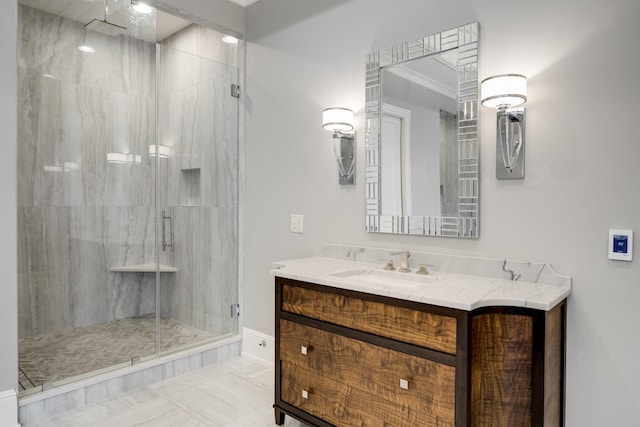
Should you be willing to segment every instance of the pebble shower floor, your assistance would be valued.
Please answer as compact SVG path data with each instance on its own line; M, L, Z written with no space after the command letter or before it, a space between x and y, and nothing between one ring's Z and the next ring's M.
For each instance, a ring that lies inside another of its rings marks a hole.
M19 339L19 390L24 391L41 387L44 382L51 382L79 376L119 365L130 363L132 358L149 356L155 354L155 315L128 318L107 323L88 326L60 333L50 333ZM160 319L160 352L176 350L188 346L196 345L215 338L208 333L172 319Z

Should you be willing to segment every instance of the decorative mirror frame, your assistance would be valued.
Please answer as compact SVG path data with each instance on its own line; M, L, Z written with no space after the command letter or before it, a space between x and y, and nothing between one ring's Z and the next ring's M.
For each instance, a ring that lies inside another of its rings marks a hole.
M367 58L366 73L365 142L366 168L365 174L366 196L366 228L367 232L474 238L478 238L479 188L479 162L478 119L479 94L478 75L478 22L473 22L465 25L370 53ZM459 189L458 216L454 217L414 216L403 216L381 215L380 174L381 75L384 67L458 48L458 163Z

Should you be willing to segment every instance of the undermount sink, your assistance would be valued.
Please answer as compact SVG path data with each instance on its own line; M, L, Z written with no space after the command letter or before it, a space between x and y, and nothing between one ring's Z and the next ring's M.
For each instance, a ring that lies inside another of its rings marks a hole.
M366 285L389 288L402 288L406 289L416 288L426 283L437 279L437 277L430 275L423 275L412 272L403 273L403 272L381 270L361 269L353 269L329 274L331 276L348 279Z

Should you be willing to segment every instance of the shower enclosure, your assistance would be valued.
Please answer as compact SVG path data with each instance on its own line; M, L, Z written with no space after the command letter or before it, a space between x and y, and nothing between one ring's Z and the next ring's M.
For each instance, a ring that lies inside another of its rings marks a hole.
M239 83L239 43L221 32L155 11L138 11L130 0L108 0L108 16L104 17L104 3L79 0L20 0L18 43L18 160L19 364L20 391L24 395L238 334L238 323L233 310L238 301L238 100L232 93ZM101 26L84 26L94 18L127 28L122 35L90 30Z

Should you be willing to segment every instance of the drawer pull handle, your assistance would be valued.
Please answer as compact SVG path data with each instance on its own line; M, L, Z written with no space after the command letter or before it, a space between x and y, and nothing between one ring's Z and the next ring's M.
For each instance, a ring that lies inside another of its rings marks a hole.
M307 390L302 390L302 398L304 399L308 399L309 397L309 391Z
M400 379L400 388L406 390L410 389L409 388L409 381L404 379Z
M307 355L310 349L310 346L301 346L301 354L306 355Z

